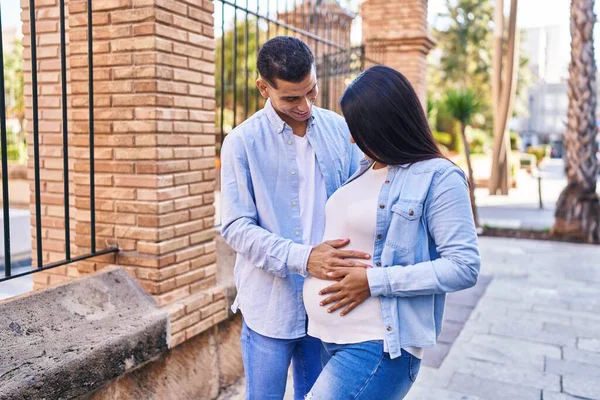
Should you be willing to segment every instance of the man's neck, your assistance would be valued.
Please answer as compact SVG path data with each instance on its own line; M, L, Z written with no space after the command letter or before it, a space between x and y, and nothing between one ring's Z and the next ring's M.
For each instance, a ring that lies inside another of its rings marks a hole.
M305 136L307 129L307 121L297 121L293 119L286 115L283 115L278 112L277 113L282 120L292 128L294 134L301 137Z

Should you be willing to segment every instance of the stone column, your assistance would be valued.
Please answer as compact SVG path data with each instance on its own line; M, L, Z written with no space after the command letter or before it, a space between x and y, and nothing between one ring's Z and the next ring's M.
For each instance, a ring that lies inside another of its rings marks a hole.
M115 244L121 250L117 256L105 256L74 264L74 275L92 272L111 264L122 265L154 298L159 305L167 308L172 314L172 345L176 345L202 332L226 318L224 294L216 285L216 261L214 219L215 157L215 98L213 16L213 2L208 0L193 2L178 0L99 0L93 2L93 86L94 102L96 246L99 250ZM69 0L69 126L72 137L70 152L72 162L75 255L90 252L89 117L89 92L87 36L87 1ZM41 284L54 283L52 276ZM58 61L56 52L52 52L53 60Z
M366 58L396 69L405 75L413 85L425 108L426 102L426 79L427 71L426 56L433 47L435 42L428 32L427 15L427 0L365 0L361 6L363 40L365 47Z

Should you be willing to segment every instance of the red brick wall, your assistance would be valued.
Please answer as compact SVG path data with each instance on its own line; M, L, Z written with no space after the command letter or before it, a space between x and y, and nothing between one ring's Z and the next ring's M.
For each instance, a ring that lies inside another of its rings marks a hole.
M166 306L173 316L172 343L177 344L203 331L226 317L224 292L216 286L216 248L214 238L215 136L213 1L154 0L102 0L94 3L93 26L96 247L101 250L113 244L120 248L119 256L108 255L34 275L39 287L97 270L109 264L121 264L155 299L160 306ZM73 247L74 254L90 253L89 116L89 98L86 0L70 0L68 5L69 67L69 127L72 136L70 150L72 187ZM59 69L57 48L58 6L52 1L38 1L38 33L51 29L54 39L47 45L38 47L40 62L48 61L40 73L40 129L44 123L42 149L44 252L49 257L64 259L60 229L64 223L57 205L62 199L60 111Z

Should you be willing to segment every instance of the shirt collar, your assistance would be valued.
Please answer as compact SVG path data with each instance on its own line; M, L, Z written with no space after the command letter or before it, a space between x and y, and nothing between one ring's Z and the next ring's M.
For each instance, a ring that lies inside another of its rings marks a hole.
M359 165L362 167L370 167L375 163L371 160L369 160L366 157L359 161ZM404 169L408 168L411 164L404 164L400 165L388 165L388 168L391 169L403 168Z
M282 133L286 124L279 116L273 107L270 99L267 99L264 108L265 113L271 125L277 134ZM309 120L311 125L315 125L315 113L316 107L313 106L310 118Z

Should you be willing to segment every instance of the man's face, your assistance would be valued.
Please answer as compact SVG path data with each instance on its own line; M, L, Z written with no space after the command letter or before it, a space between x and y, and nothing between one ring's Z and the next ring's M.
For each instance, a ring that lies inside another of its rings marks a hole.
M275 79L276 89L265 80L260 77L257 81L257 85L262 95L266 98L270 98L273 108L277 111L279 115L286 123L297 122L305 122L310 118L312 106L313 106L318 94L316 73L314 67L310 74L300 82L296 83Z

